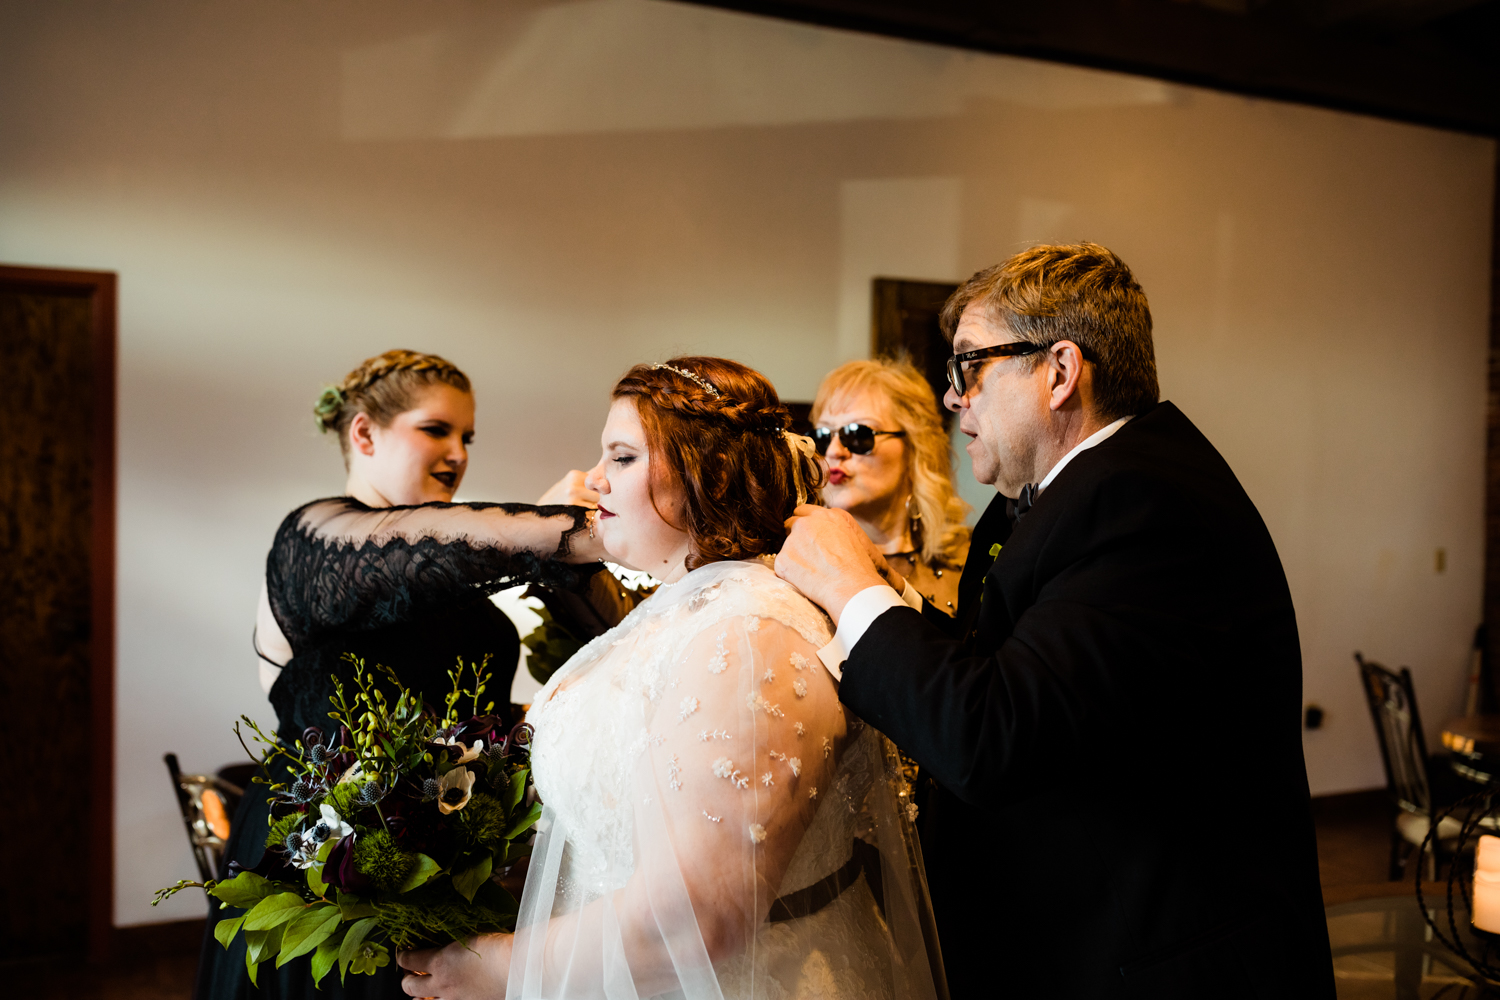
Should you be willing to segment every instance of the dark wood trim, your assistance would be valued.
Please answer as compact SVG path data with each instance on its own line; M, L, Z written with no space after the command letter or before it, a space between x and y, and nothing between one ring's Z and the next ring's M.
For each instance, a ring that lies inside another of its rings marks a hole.
M1490 704L1500 704L1500 158L1497 158L1495 192L1492 222L1491 301L1489 336L1486 455L1485 539L1483 614L1484 648L1483 670L1489 686Z
M112 949L114 956L134 960L164 956L198 953L202 945L206 917L158 923L112 928Z
M1322 888L1325 908L1348 903L1375 899L1398 898L1416 898L1411 879L1404 878L1397 881L1332 886ZM1429 900L1444 900L1449 888L1447 882L1433 882L1423 881L1423 893Z
M114 782L116 514L117 276L111 272L68 270L0 265L0 284L90 298L92 306L92 393L93 412L91 497L91 738L96 749L91 784L91 845L87 868L91 890L88 924L88 960L105 962L112 955L114 940Z
M1243 13L1217 9L1215 4L1143 0L1052 0L1046 3L1000 3L993 0L679 0L685 2L837 28L1148 76L1185 84L1372 115L1486 135L1500 134L1500 101L1496 101L1496 73L1482 58L1424 36L1384 37L1307 22L1252 4Z

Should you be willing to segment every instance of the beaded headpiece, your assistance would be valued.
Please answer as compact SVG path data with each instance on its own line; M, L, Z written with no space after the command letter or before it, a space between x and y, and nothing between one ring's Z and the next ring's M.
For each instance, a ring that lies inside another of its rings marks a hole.
M665 363L660 363L649 366L654 370L666 369L691 380L716 398L721 396L720 392L709 382L704 378L690 371Z

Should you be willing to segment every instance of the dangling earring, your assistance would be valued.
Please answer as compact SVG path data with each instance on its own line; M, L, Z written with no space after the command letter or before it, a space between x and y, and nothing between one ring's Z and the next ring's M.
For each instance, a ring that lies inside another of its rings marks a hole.
M913 497L909 495L906 501L906 508L908 512L909 527L908 530L912 537L914 547L916 544L916 540L921 528L921 515L920 508L913 509L912 501Z

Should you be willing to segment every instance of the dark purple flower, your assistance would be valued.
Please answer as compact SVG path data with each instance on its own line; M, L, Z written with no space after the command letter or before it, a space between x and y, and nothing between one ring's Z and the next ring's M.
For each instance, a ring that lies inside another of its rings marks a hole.
M508 745L514 750L529 750L535 728L528 723L522 722L513 727L507 739Z
M354 861L354 847L358 834L351 834L340 839L331 851L322 872L322 876L326 884L350 892L355 892L368 886L368 879L356 869Z
M496 714L476 715L458 727L459 732L463 734L465 742L477 738L484 740L487 744L495 742L499 737L506 720Z

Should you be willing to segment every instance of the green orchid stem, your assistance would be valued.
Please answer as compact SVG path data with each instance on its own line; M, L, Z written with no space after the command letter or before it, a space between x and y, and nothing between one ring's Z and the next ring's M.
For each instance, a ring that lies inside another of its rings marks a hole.
M377 802L374 806L376 812L381 821L383 828L389 833L389 828L378 803Z

